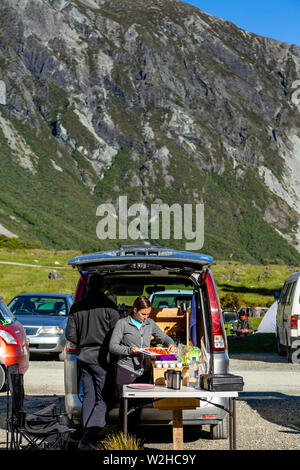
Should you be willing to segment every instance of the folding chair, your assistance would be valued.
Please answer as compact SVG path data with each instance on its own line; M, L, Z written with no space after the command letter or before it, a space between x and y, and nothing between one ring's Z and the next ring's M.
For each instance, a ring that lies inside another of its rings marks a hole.
M45 449L49 450L60 449L67 449L68 442L70 433L76 430L68 427L66 413L56 413L56 404L53 403L34 412L26 412L24 409L24 394L23 375L19 373L17 365L7 366L7 443L7 449L14 450L24 450ZM11 402L10 404L9 395L11 396Z

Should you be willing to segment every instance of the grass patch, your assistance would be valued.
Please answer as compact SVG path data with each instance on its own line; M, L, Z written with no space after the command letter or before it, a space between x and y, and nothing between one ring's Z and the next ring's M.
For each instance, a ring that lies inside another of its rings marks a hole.
M133 435L128 435L126 439L124 433L120 432L121 433L113 433L107 437L95 447L95 450L114 450L112 451L119 450L144 450L143 441L137 438Z

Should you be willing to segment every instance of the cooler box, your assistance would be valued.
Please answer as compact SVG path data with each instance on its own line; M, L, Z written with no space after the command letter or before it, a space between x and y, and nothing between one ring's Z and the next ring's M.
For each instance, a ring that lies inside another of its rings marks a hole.
M201 374L200 377L200 388L205 390L214 391L242 391L244 384L243 377L231 374Z

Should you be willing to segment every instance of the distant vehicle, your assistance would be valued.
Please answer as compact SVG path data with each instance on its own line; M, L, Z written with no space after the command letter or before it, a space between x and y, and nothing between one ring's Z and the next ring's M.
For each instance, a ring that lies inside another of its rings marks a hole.
M281 291L278 301L278 305L276 317L276 342L278 354L282 355L286 354L288 362L293 362L293 353L298 349L300 349L300 271L293 274L287 278Z
M59 360L64 361L66 340L65 335L65 328L67 323L69 311L73 301L73 296L68 294L50 293L28 293L18 295L11 300L8 305L11 311L19 322L23 325L28 339L30 352L32 354L54 354L58 355Z
M238 312L234 311L224 311L222 312L224 324L232 324L238 321L239 317Z
M30 354L25 332L22 324L17 321L5 304L2 297L0 297L0 392L5 383L5 371L8 366L14 364L18 364L20 374L25 374L29 366L29 358Z
M186 304L186 308L190 308L193 294L193 290L176 289L172 290L166 290L155 292L149 295L149 300L153 308L175 308L180 306L184 303Z

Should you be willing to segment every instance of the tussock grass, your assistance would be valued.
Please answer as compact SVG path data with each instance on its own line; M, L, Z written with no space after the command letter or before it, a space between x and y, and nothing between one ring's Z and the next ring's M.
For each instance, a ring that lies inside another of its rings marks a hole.
M126 440L124 433L121 432L117 433L115 432L105 438L102 442L99 442L95 448L98 450L144 450L144 445L142 441L133 435L128 435Z

